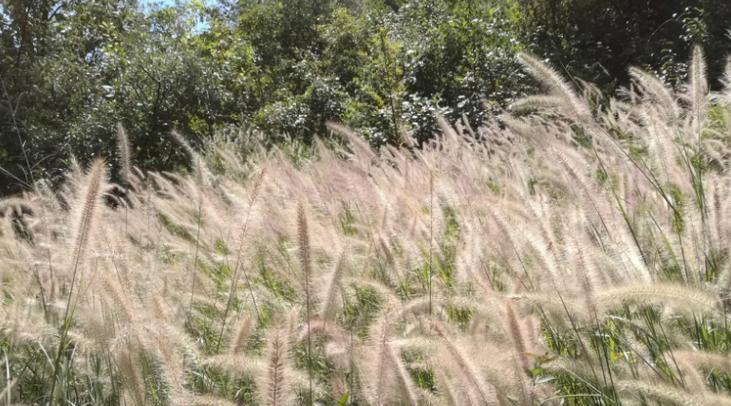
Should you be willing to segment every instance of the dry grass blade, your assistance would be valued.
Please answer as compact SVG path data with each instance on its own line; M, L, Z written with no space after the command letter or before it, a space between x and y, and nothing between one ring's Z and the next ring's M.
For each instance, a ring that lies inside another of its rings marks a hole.
M692 54L691 63L689 67L689 92L692 105L692 110L696 116L696 120L700 121L702 118L701 116L704 110L706 96L708 92L708 84L706 74L707 68L702 49L698 46L694 46Z
M127 132L120 122L117 125L117 147L119 155L120 176L125 185L129 185L132 177L131 166L132 157L131 150L131 146Z
M326 124L328 129L343 136L352 146L354 155L360 157L375 158L375 155L370 146L362 137L343 125L329 120Z
M595 293L596 300L601 306L608 307L616 306L626 302L653 304L663 304L672 306L679 311L695 312L710 315L718 312L720 301L716 295L702 290L677 284L663 283L652 283L654 284L634 285L606 289Z
M646 97L650 98L661 106L666 113L666 119L673 120L679 116L677 105L671 90L654 75L638 68L630 67L629 72L635 83Z
M575 113L577 119L587 119L590 115L590 110L584 101L580 99L576 93L566 81L552 68L541 61L533 55L526 53L521 53L517 56L518 60L533 77L540 83L548 88L554 94L562 98L569 109Z
M256 326L256 321L248 317L243 317L237 324L234 330L235 334L232 339L230 345L230 353L234 354L238 354L243 352L248 344L248 341Z
M312 274L311 253L307 217L305 211L304 205L300 202L298 206L297 217L297 226L299 246L299 253L302 275L304 282L307 331L307 365L309 390L308 397L308 403L312 404L313 400L312 396L313 394L312 355L311 318L312 318L311 309L312 304L311 299L311 280Z
M324 285L324 289L321 296L322 300L320 306L319 315L327 321L335 317L337 294L338 292L342 274L347 266L347 251L345 248L340 255L333 270L327 279Z
M473 364L471 357L463 352L460 348L447 334L443 328L437 324L433 325L434 330L442 340L446 349L452 356L454 360L461 370L463 377L472 389L478 393L483 404L493 404L497 401L494 390L486 384L486 381L479 371L478 367Z
M286 338L281 330L275 329L269 336L268 340L267 359L268 365L265 379L261 380L259 384L263 394L262 399L262 404L273 406L280 406L289 404L290 388L288 359L288 346Z
M105 162L97 158L91 165L84 180L79 187L80 199L74 203L74 220L71 226L73 231L71 255L68 264L68 269L74 275L80 264L85 258L85 253L89 243L90 238L97 220L103 183L105 176Z

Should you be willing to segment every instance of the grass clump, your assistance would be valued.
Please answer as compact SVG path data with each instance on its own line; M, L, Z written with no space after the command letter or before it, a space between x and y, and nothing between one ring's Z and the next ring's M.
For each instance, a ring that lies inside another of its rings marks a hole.
M514 404L726 404L731 402L731 330L728 326L731 224L730 130L724 118L731 110L730 92L710 93L704 81L702 55L695 51L689 84L676 93L644 70L630 71L636 83L623 98L598 102L592 89L579 89L529 54L519 59L550 93L518 102L513 112L476 130L441 122L443 136L415 151L386 147L375 152L341 125L331 124L353 144L351 153L319 145L314 158L295 163L276 150L245 162L232 151L219 149L216 172L206 168L206 157L177 137L195 163L192 175L144 173L134 168L127 139L120 140L124 187L107 183L103 160L86 170L72 169L66 186L55 194L41 184L21 197L1 202L0 255L0 353L2 402L32 404Z

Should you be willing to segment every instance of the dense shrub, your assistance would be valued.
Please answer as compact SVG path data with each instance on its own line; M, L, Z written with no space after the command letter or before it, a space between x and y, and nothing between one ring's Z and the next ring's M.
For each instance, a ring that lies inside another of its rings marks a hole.
M195 46L194 24L186 10L169 8L145 15L133 7L133 3L110 1L52 3L53 11L22 9L15 14L3 14L4 24L14 29L2 30L5 49L0 62L0 76L6 89L0 113L1 147L5 156L0 165L20 179L3 178L2 186L4 190L20 181L28 182L34 177L57 177L72 155L85 162L101 152L114 150L115 123L122 122L127 128L131 138L139 148L140 163L145 167L172 168L181 163L182 155L169 147L167 133L174 128L198 135L211 134L216 126L237 119L228 115L233 97L227 86L229 75L212 59L202 57ZM9 2L8 10L14 10L26 2ZM31 32L24 34L23 20L28 18Z
M269 146L293 140L307 144L329 134L324 124L329 120L342 121L375 145L401 145L408 134L421 143L432 138L436 128L435 112L454 120L465 118L473 128L533 88L513 58L519 50L530 49L552 61L564 73L588 79L608 91L629 83L625 67L635 64L654 71L671 84L683 83L687 73L686 60L692 44L701 44L714 56L708 69L712 88L717 88L729 42L724 35L731 8L724 0L625 1L593 0L372 0L362 1L282 0L211 2L194 1L173 6L141 8L135 0L53 1L7 0L0 10L0 194L27 188L35 178L49 177L57 181L72 156L85 163L101 152L112 152L116 122L122 122L137 149L139 165L164 171L184 165L184 154L168 142L170 130L176 129L189 136L194 145L208 142L214 135L234 126L267 134Z
M687 72L686 61L693 45L702 45L710 55L725 56L731 51L731 44L726 35L731 19L731 4L723 0L674 0L652 1L617 0L519 0L523 11L527 41L533 50L547 57L565 71L601 85L607 89L626 84L628 79L627 66L643 66L653 70L670 83L677 84L683 81ZM709 63L709 75L712 87L717 88L721 85L718 80L724 72L725 62L721 56Z

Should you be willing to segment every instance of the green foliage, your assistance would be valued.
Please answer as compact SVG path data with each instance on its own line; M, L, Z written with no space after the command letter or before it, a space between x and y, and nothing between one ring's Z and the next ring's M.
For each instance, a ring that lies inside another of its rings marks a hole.
M84 162L101 153L114 157L114 127L118 121L128 130L136 165L152 169L172 169L183 165L185 156L166 135L177 128L196 144L235 124L264 131L270 143L289 142L292 138L309 142L314 135L326 136L325 121L340 120L360 131L375 144L403 143L405 133L412 133L422 142L435 132L434 112L444 112L456 119L464 114L474 126L485 116L481 106L483 98L505 102L521 92L521 77L511 57L520 48L515 29L518 13L513 0L466 2L414 1L386 4L377 1L359 2L280 1L242 2L232 6L205 6L200 2L142 12L133 1L100 1L69 3L46 1L36 8L23 8L21 1L10 1L0 23L11 28L1 32L0 78L3 84L0 107L2 190L15 190L41 177L59 180L72 155Z
M221 85L227 78L213 59L204 58L195 46L194 11L183 8L168 8L144 14L135 7L135 3L100 0L91 2L43 2L48 8L43 10L17 11L6 23L17 30L3 30L3 57L0 61L0 76L5 91L0 121L3 138L8 140L8 157L0 165L16 177L2 183L4 188L40 177L59 177L59 168L66 166L71 155L85 162L102 152L113 157L115 123L120 122L127 128L134 151L136 163L146 167L171 168L181 165L185 156L174 148L166 135L173 127L199 136L209 134L228 119L224 114L233 96ZM33 26L24 28L23 19L33 19Z
M513 58L517 52L527 48L555 62L565 72L597 83L607 90L628 83L627 65L647 66L672 84L683 80L687 72L686 60L692 44L701 43L712 57L709 73L716 87L729 46L725 36L731 8L724 0L675 0L658 3L600 0L450 0L352 1L275 0L210 3L199 1L143 10L134 0L70 2L47 0L32 3L10 0L0 11L0 193L19 191L41 177L60 181L72 155L83 163L100 154L114 159L114 129L117 122L124 124L134 148L134 164L147 169L168 170L186 165L185 154L167 136L173 128L179 130L196 145L221 135L243 144L251 129L264 134L265 146L306 143L329 134L324 124L330 119L343 122L377 145L404 143L407 133L422 143L436 134L435 112L453 121L464 119L474 127L532 88ZM580 133L577 141L588 142Z
M722 0L674 0L658 2L639 2L631 0L571 0L567 1L527 0L522 3L525 11L521 26L525 31L526 41L535 52L546 57L569 73L610 89L628 82L627 66L645 66L657 72L661 78L676 85L685 79L687 72L687 60L693 45L702 45L709 55L724 56L731 50L726 35L731 6ZM712 58L709 73L713 86L718 86L724 67L722 59Z
M254 392L254 383L252 379L248 378L235 378L218 368L207 366L200 366L189 373L186 386L196 393L210 394L214 394L222 397L234 399L241 404L250 405L255 403Z

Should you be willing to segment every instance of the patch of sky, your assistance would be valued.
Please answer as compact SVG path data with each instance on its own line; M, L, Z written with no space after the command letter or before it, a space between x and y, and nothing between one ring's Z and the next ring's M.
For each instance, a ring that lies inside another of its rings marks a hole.
M213 6L219 4L219 0L139 0L138 3L142 10L147 13L170 7L179 6L185 7L192 6ZM197 20L194 30L200 33L206 31L210 23L203 18Z

